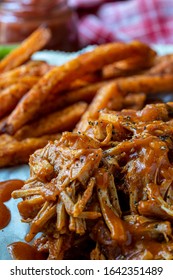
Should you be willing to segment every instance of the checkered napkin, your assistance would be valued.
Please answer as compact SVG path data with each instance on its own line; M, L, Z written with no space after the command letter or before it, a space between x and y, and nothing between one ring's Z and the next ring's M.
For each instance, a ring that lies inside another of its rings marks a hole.
M120 1L92 0L70 0L71 5L78 8L79 14L79 19L78 30L80 43L81 47L92 44L99 44L114 41L123 41L127 42L135 39L150 44L173 44L173 0L132 0ZM97 5L97 10L92 8ZM83 13L86 8L87 13ZM82 17L80 13L82 9ZM90 6L91 8L91 14L90 11Z

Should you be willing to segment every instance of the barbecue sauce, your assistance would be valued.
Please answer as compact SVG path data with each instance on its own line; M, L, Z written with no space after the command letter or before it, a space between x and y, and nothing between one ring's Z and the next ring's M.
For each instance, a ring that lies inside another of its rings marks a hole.
M0 182L0 230L6 227L9 223L11 219L11 215L10 211L4 203L5 202L11 199L11 193L15 190L20 189L24 185L24 181L15 179L17 180L10 180L2 182ZM12 243L7 246L10 256L11 255L12 259L19 260L39 260L46 259L46 255L43 253L37 251L35 247L23 242L16 242Z
M4 203L4 202L8 201L11 197L11 193L15 190L20 189L24 184L25 183L21 180L7 180L9 181L0 182L0 229L2 229L8 225L11 219L11 215L10 211Z
M7 247L10 255L11 255L12 259L17 260L41 260L46 259L46 255L40 252L39 253L35 247L23 242L15 242L13 243L8 245Z
M1 202L0 203L0 230L6 227L9 223L11 219L11 215L9 210L6 206L6 205Z

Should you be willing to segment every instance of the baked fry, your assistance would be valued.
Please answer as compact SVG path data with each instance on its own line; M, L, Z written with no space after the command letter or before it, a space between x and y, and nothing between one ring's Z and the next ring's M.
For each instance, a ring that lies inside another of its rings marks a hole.
M146 55L142 56L136 56L132 58L127 58L126 60L118 61L104 67L103 67L102 71L102 75L105 79L118 77L132 75L142 72L145 69L149 68L154 65L154 60L155 56L149 56Z
M173 55L171 54L169 55L159 56L155 59L156 61L155 60L155 65L149 69L148 70L146 73L147 74L154 75L163 74L161 75L166 74L172 74L173 72Z
M14 136L15 138L19 140L30 137L38 137L47 134L51 134L65 131L67 130L68 131L72 130L86 109L87 108L87 104L83 102L79 102L64 109L53 113L41 118L41 119L23 127L19 130L18 130Z
M32 60L20 66L15 68L16 69L10 70L8 71L0 74L0 82L5 80L19 78L19 77L30 76L38 76L38 77L42 76L52 68L54 66L51 66L47 63L43 61Z
M46 102L47 103L43 105L42 110L44 114L47 113L54 111L58 109L64 108L65 106L73 104L77 102L84 101L88 103L90 103L93 98L98 90L103 86L107 84L109 82L103 81L101 82L99 82L88 85L79 89L72 90L65 92L61 94L54 100L53 100Z
M119 89L126 94L129 93L134 93L143 92L147 94L153 93L171 92L173 89L173 75L167 74L169 75L159 75L155 76L143 75L134 76L120 79L116 79L118 80L114 82L117 83Z
M155 55L155 52L145 45L141 43L137 42L133 42L129 44L121 43L112 43L96 47L93 51L79 55L79 56L59 67L55 67L46 74L26 95L15 109L11 115L9 119L5 128L4 128L7 133L13 134L26 123L34 119L39 113L42 109L43 104L47 103L50 100L55 100L60 92L64 90L69 88L70 84L75 80L89 73L95 72L103 67L103 66L122 59L136 55L142 55L149 52Z
M128 58L128 59L116 62L113 63L102 68L102 75L104 79L119 77L137 75L135 74L155 75L172 74L173 72L173 55L171 54L166 54L168 55L156 56L147 60L147 58L138 56L133 58Z
M1 90L0 97L0 117L6 116L5 115L13 110L22 96L27 92L29 88L23 84L14 84L16 85L12 85L2 91Z
M31 56L33 53L43 48L47 43L50 39L51 35L50 30L46 28L40 27L35 31L25 40L20 44L20 46L15 49L10 53L3 59L0 62L0 73L13 69L27 61Z
M15 84L19 84L19 80L20 82L20 84L24 84L24 85L28 86L29 89L35 84L38 82L39 78L40 77L34 76L25 76L23 77L17 78L13 78L0 80L0 90L6 89L8 87ZM0 93L1 95L1 90Z
M105 67L104 68L102 74L103 79L110 79L129 76L140 74L141 74L142 71L131 69L122 69L118 68L118 64L117 66L116 63L113 65L109 65Z
M52 140L58 139L60 138L60 134L50 135L45 135L41 137L37 138L29 138L25 139L22 141L18 141L13 137L9 135L5 134L1 134L3 135L0 135L0 168L10 166L14 166L19 164L28 163L30 155L36 150L41 148L45 146L48 142Z
M89 74L86 75L79 79L77 79L73 82L72 82L70 86L70 90L75 90L76 88L76 90L89 85L100 81L104 79L103 78L101 72L102 71L96 71L96 72Z
M76 129L79 131L85 131L88 127L88 121L96 119L98 115L99 110L106 108L117 110L121 110L123 106L125 96L130 93L136 93L143 92L147 94L152 93L166 92L170 92L173 88L173 75L155 76L138 75L133 77L120 78L104 86L100 89L95 97L82 117L79 123L77 124Z
M22 83L18 83L11 85L0 92L0 117L3 117L12 111L15 107L19 101L26 93L38 80L38 78L37 77L33 77L28 79L28 77L24 77L26 78L22 80ZM25 79L25 83L23 83L23 82Z
M111 109L115 108L113 109L119 110L122 108L123 100L123 96L119 90L115 82L111 82L113 83L109 83L104 86L99 90L94 98L86 111L83 115L76 127L76 130L81 132L86 130L88 128L89 124L89 120L93 120L97 118L98 118L99 112L99 110L109 107ZM112 103L113 100L116 100L115 101L114 107Z

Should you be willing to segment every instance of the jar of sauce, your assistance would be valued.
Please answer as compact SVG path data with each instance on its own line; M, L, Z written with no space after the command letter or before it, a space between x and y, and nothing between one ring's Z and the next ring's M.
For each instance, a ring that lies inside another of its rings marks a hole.
M27 37L37 28L41 25L44 25L50 28L52 33L52 38L48 44L45 48L54 50L73 51L77 50L78 46L77 33L77 16L75 12L68 4L68 0L20 0L16 1L10 0L5 0L0 5L0 44L14 44L18 43L22 41Z

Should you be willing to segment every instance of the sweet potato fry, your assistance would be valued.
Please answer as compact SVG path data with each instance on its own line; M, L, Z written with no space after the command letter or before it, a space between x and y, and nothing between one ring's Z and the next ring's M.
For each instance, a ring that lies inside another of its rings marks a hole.
M15 68L16 69L10 70L8 71L0 74L0 82L5 80L22 77L27 76L38 76L38 77L42 76L52 68L54 66L51 66L45 62L43 61L36 61L32 60L20 66Z
M130 93L137 93L142 92L147 94L151 93L170 92L173 88L173 75L155 76L138 75L138 76L127 77L125 78L120 78L104 86L100 89L88 108L77 125L76 129L79 131L85 131L88 127L88 122L90 119L94 119L98 117L98 111L107 107L107 108L117 110L122 109L125 96Z
M67 105L73 104L73 103L81 101L86 101L84 102L90 103L95 95L96 95L97 91L101 89L102 87L107 85L113 82L114 80L113 79L106 81L104 80L100 82L94 83L86 86L79 89L73 90L59 95L59 98L56 99L53 104L49 103L47 103L45 109L43 105L44 111L49 110L49 107L55 110L55 109L64 107ZM140 94L133 95L136 99L135 100L134 105L137 105L137 96L140 95L141 101L140 106L141 106L145 99L144 95L146 95L144 93L140 93ZM126 105L130 105L132 106L133 101L132 94L131 97L130 95L127 101L125 96L124 103ZM112 108L114 108L114 106L109 106Z
M113 63L102 68L102 75L105 79L118 77L132 75L140 73L145 69L149 68L154 65L154 60L155 56L151 56L146 55L142 56L136 56L132 58L128 58L124 60L116 62Z
M27 61L31 56L33 53L41 49L46 45L49 40L51 36L51 34L50 30L46 28L40 27L35 31L25 40L20 44L20 46L15 49L10 53L5 58L0 61L0 73L13 69Z
M87 104L83 102L79 102L64 109L53 113L46 116L30 124L26 125L19 130L18 130L14 136L15 138L19 140L30 137L38 137L47 134L51 134L61 132L68 130L68 131L72 130L86 109L87 108Z
M118 80L114 82L117 83L119 89L126 94L129 93L134 93L143 92L147 94L153 93L170 92L173 90L173 75L168 75L159 75L155 76L143 75L134 76L120 79L116 79Z
M168 74L172 74L173 72L173 55L171 54L169 55L159 56L155 59L156 61L155 60L155 65L146 71L146 74L155 75Z
M86 75L79 79L77 79L73 82L72 83L70 87L70 90L73 90L81 88L100 81L104 79L103 78L101 72L102 71L96 71L96 72L89 74Z
M69 88L70 84L75 80L89 73L95 72L103 67L103 66L122 59L136 55L143 55L148 52L155 54L149 47L141 43L137 42L133 42L129 44L121 43L112 43L96 47L93 51L79 55L79 56L59 67L55 67L44 76L27 94L13 112L10 117L6 126L5 131L11 134L13 134L26 123L34 119L39 113L42 109L43 104L44 104L49 100L55 100L60 92L64 90Z
M23 76L25 77L20 77L20 83L23 84L29 87L30 88L35 84L38 82L39 78L40 77L34 76ZM19 78L9 78L11 79L6 79L0 80L0 90L6 89L8 87L12 85L17 84L19 83ZM1 91L0 93L1 95Z
M137 74L154 75L172 74L173 72L173 56L172 54L169 54L165 55L152 57L147 60L147 58L138 56L124 60L112 63L112 64L104 66L102 70L102 74L103 78L107 79L108 78L128 76Z
M42 114L42 112L45 114L65 107L69 105L73 104L80 101L84 101L88 103L92 100L98 90L103 86L108 83L107 81L104 81L100 82L94 83L78 89L68 91L60 94L59 97L54 100L51 100L42 105L42 111L40 115Z
M13 84L6 88L0 92L0 117L2 117L11 112L15 107L19 101L34 84L38 81L38 77L25 77L21 80L22 82L23 83L19 83Z
M23 84L14 84L16 85L12 85L2 91L1 90L0 97L0 117L6 116L5 115L13 110L22 96L28 91L28 87Z
M28 163L29 157L34 151L40 148L42 148L47 144L49 140L53 140L58 139L60 138L60 134L49 135L45 135L41 137L37 138L29 138L25 139L22 141L18 141L13 137L9 135L5 134L1 135L0 136L0 168L9 166L13 166L19 164Z
M128 69L122 69L118 67L119 66L115 64L117 63L109 65L105 67L104 68L102 74L103 79L110 79L122 77L130 76L134 75L141 74L141 70L139 71L140 70Z
M123 100L123 96L119 90L115 82L111 82L113 83L109 83L101 88L98 92L94 98L86 111L83 115L81 119L77 125L76 130L81 132L85 131L88 127L89 126L88 121L91 120L98 118L99 112L99 110L103 109L107 107L111 109L115 108L113 109L119 110L122 108ZM112 104L113 99L115 100L114 104Z

